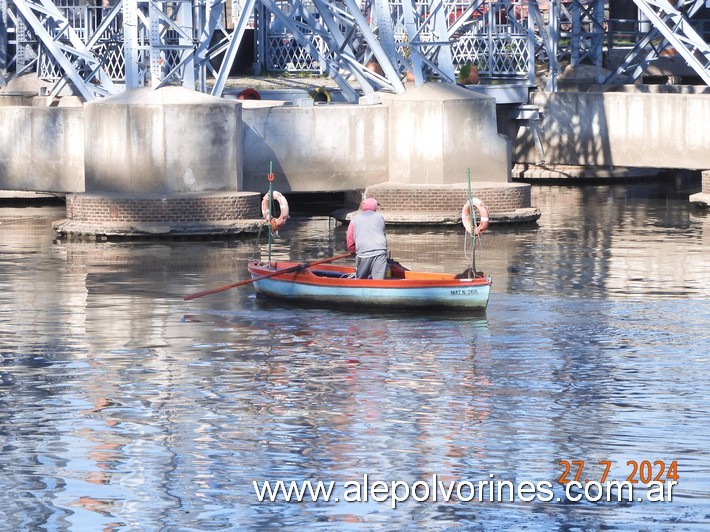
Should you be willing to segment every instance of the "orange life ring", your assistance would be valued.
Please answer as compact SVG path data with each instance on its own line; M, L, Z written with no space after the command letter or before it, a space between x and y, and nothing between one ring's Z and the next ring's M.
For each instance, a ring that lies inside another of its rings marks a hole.
M270 224L273 231L277 231L284 226L289 216L289 206L285 197L279 191L273 191L273 200L278 203L280 212L278 218L273 218L270 208L270 201L268 192L262 200L261 207L262 213L265 223Z
M261 100L261 96L259 92L252 88L248 88L241 91L237 97L237 99L242 100Z
M488 229L489 223L489 212L487 208L479 198L472 198L471 200L466 202L463 207L461 217L462 215L462 222L466 230L469 234L473 232L474 236L478 236ZM472 226L471 205L479 212L479 222L474 229Z

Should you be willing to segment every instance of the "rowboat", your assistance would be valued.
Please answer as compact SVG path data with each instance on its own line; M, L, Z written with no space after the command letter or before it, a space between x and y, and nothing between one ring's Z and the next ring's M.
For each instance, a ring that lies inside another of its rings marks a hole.
M355 278L355 267L329 264L340 259L351 257L351 252L306 263L261 261L255 260L247 263L251 279L241 281L183 296L187 301L248 284L253 284L257 294L299 304L336 305L342 308L363 307L374 307L398 309L463 309L480 312L486 311L492 280L480 272L475 272L470 268L461 274L417 272L409 270L396 261L388 260L390 274L383 280L361 279ZM466 231L471 237L474 251L476 238L487 229L489 217L487 208L478 198L470 198L463 208L462 217ZM272 192L270 187L269 197L262 202L265 223L269 226L269 235L280 228L288 218L288 204L283 196ZM280 199L282 216L276 219L271 215L271 197ZM273 174L269 173L269 181L273 180Z
M295 303L365 307L398 308L465 309L480 312L486 311L492 282L491 278L478 274L472 276L443 273L414 272L395 262L390 263L391 276L383 280L355 279L355 267L327 264L322 261L308 265L295 262L270 262L250 261L247 267L257 294Z

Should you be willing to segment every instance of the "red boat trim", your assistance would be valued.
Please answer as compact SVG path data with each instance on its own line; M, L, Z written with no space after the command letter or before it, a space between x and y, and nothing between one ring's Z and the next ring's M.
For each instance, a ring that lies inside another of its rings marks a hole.
M406 278L408 271L403 272L405 278L398 277L382 280L362 279L342 277L328 277L315 275L309 268L279 275L271 278L272 281L285 282L296 282L302 284L321 286L333 286L352 287L363 286L374 288L400 289L405 288L446 287L476 286L491 286L490 280L484 276L470 279L457 279L451 274L428 274L424 272L411 272L415 277L420 274L426 278ZM295 266L299 263L294 262L274 263L270 266L261 266L258 262L254 261L248 264L249 272L256 275L263 275L271 273L277 269L283 269ZM322 265L319 269L336 272L349 273L354 272L354 268L334 265Z

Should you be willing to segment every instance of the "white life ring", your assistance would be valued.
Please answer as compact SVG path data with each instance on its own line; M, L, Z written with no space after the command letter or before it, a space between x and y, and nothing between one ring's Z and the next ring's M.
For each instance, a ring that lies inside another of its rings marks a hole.
M263 218L265 223L270 224L273 231L277 231L284 226L289 216L289 206L285 197L279 191L273 191L273 200L278 203L280 212L278 218L273 218L270 208L270 203L269 194L267 193L262 200L261 207Z
M489 223L489 213L488 209L479 198L473 198L464 204L462 211L462 222L466 230L469 234L473 232L474 236L478 236L488 229ZM472 227L471 204L479 212L479 222L475 227Z

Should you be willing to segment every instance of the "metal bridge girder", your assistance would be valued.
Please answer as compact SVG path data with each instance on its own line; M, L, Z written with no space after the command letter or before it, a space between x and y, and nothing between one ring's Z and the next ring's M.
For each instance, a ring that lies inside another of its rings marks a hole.
M416 10L416 6L413 0L404 0L402 4L403 14L402 21L406 31L411 62L411 68L413 72L416 86L424 82L424 66L444 80L450 82L454 82L455 78L449 39L445 20L444 3L440 0L432 0L428 5L428 11L422 16Z
M684 56L694 52L705 57L700 66L704 63L705 67L700 69L707 71L707 45L701 37L697 35L687 22L704 7L704 0L681 0L673 6L648 5L644 6L646 16L651 15L653 25L633 47L618 66L605 80L606 84L614 83L625 73L633 82L642 75L649 64L659 57L661 51L672 43L661 31L661 26L666 26L666 33L673 33L676 26L682 31L689 27L693 35L690 40L695 49L688 51L685 46L681 46L686 52ZM684 16L687 20L678 25L672 20ZM694 68L693 62L701 57L695 57L689 64ZM706 76L701 74L704 81L708 83ZM671 19L671 24L666 23L666 18Z
M290 17L272 0L260 0L265 6L291 33L294 39L314 58L318 58L321 64L321 68L334 80L342 91L347 101L357 102L359 97L357 92L349 82L346 76L348 72L352 72L349 61L344 60L342 53L338 48L326 50L319 50L312 41L310 35L305 35L303 28L310 28L314 34L322 33L324 27L313 18L303 7L299 0L291 5L292 11L301 19L298 24ZM331 45L336 41L331 40Z
M66 18L50 0L15 0L15 6L34 34L38 37L49 54L60 66L67 77L86 100L90 101L99 96L117 93L118 90L108 76L102 70L103 64L90 50L77 34Z
M537 0L249 0L231 0L235 30L227 32L223 19L227 0L118 0L110 14L94 18L97 28L73 28L67 9L49 0L0 0L0 72L14 62L18 73L32 66L39 42L40 58L51 57L58 67L61 78L51 91L55 95L63 83L70 81L87 100L120 91L109 75L129 88L151 84L154 89L172 81L207 92L206 72L214 73L213 94L222 94L239 46L254 14L271 13L285 28L310 68L329 74L342 89L348 101L357 101L358 93L352 86L353 78L366 95L380 88L398 93L405 92L402 77L411 69L418 85L430 74L444 81L454 81L454 70L466 62L476 62L485 75L534 80L536 50L549 64L550 73L546 90L556 90L560 61L568 57L572 66L588 61L600 67L605 33L604 0L549 0L547 12ZM653 26L607 82L615 81L623 71L637 77L665 46L674 46L690 66L710 86L710 48L690 25L691 16L707 5L705 0L632 0ZM118 53L121 45L125 64L125 79L117 80L115 58L108 69L106 56ZM122 33L114 29L109 44L104 33L120 13L123 17ZM257 15L259 46L268 37L267 22ZM4 57L14 30L18 44L14 58ZM373 57L383 70L379 74L366 67ZM80 4L86 13L96 13L97 5ZM218 71L211 65L222 54ZM469 39L465 47L457 45L460 39Z
M237 20L233 31L228 38L228 45L226 50L212 90L210 94L221 96L233 63L236 57L239 46L241 42L249 20L252 15L257 0L244 0L243 5L236 2L233 3L233 8L237 10ZM208 30L204 35L204 39L200 46L208 46L213 33ZM212 21L212 15L217 14L217 6L213 5L210 12L211 16L211 22L216 24L216 20Z
M8 56L8 51L10 42L9 35L9 13L8 11L7 0L0 0L0 86L4 85L4 77L6 74L9 66L10 60Z
M662 35L667 42L675 48L688 64L703 80L706 84L710 85L710 47L691 25L690 18L703 7L704 0L680 0L673 5L667 0L633 0L639 9L653 24L655 30Z
M394 44L394 35L391 31L391 15L388 8L382 11L381 15L385 25L384 34L390 37L383 39L382 28L377 24L372 27L358 8L354 0L344 0L344 4L347 6L349 14L353 17L354 27L362 36L372 54L363 56L360 63L364 73L369 77L377 81L379 85L388 88L394 92L400 94L406 92L399 73L399 66L404 64L404 58L398 53ZM384 76L382 80L378 75L364 68L364 64L368 58L373 56L382 69Z
M539 36L541 42L544 48L548 62L548 78L546 84L545 90L549 92L557 92L557 83L560 73L560 69L558 58L559 26L555 24L546 25L539 7L537 0L531 0L529 5L531 20L531 26L530 31ZM557 1L550 2L548 17L552 20L558 21ZM534 33L533 25L537 26L537 33Z
M570 63L573 67L588 59L596 66L602 66L604 29L604 12L605 4L604 0L574 0L568 6L561 2L559 4L560 25L567 24L571 25L571 31L560 31L560 37L566 37L570 39L569 53L570 57Z
M195 69L194 62L196 46L195 29L192 0L171 0L167 1L149 0L123 0L123 19L126 88L138 88L149 84L155 89L171 82L178 82L191 89L195 88Z
M354 18L347 11L340 9L330 9L334 4L321 0L312 0L321 18L322 28L318 33L324 41L329 49L334 51L344 62L342 66L348 68L356 79L365 94L370 94L374 92L374 85L379 79L373 75L368 77L368 70L361 65L361 52L356 44L362 41L357 32L358 26Z

